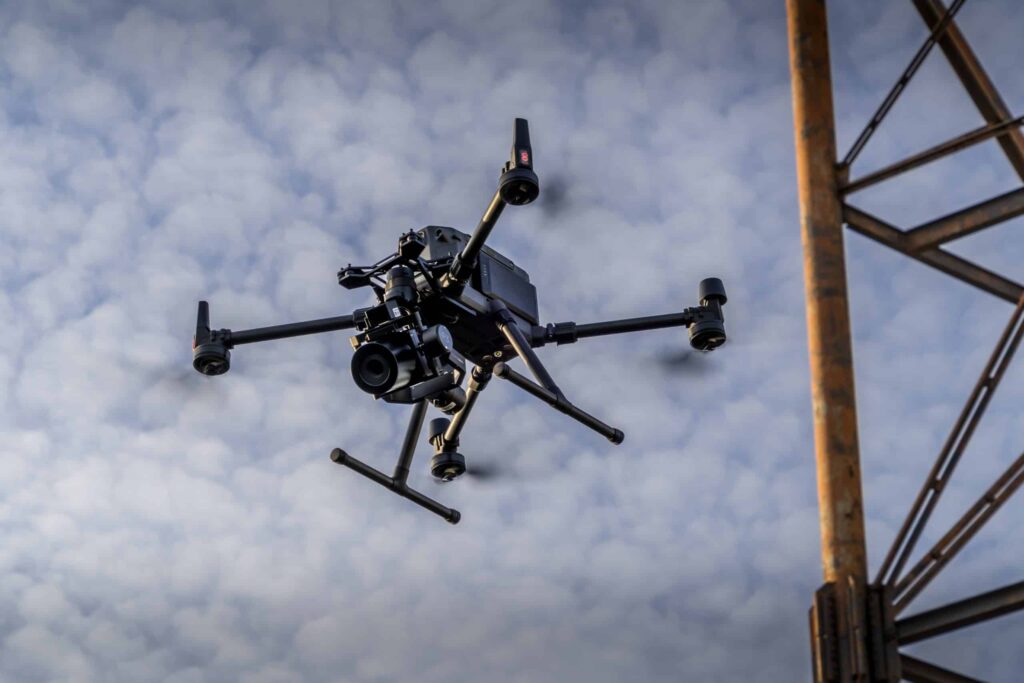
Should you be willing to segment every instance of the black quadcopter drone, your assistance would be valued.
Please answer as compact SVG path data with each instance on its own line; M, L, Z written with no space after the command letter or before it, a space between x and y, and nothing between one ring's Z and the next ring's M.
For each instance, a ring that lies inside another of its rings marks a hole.
M401 235L397 252L368 267L347 266L338 272L339 284L348 289L371 287L378 303L348 315L241 331L210 329L208 303L200 300L193 349L193 368L207 376L223 375L230 367L230 349L238 345L309 334L356 328L351 371L358 388L388 402L415 406L393 474L388 476L337 448L331 452L332 461L346 466L456 524L462 515L408 486L406 481L429 402L450 417L433 419L428 426L429 441L436 451L429 466L433 477L448 482L466 472L466 458L458 452L461 433L480 394L494 375L507 381L620 445L625 435L568 401L533 350L550 343L567 344L588 337L680 326L688 327L691 346L702 351L711 351L726 342L722 305L726 303L725 287L717 277L703 280L699 287L699 305L677 313L579 325L571 321L540 326L536 289L523 269L484 244L506 205L526 205L539 196L539 182L533 167L527 120L515 119L511 158L502 171L497 190L472 236L449 227L431 226ZM514 371L507 362L518 356L536 381ZM463 390L467 360L474 365Z

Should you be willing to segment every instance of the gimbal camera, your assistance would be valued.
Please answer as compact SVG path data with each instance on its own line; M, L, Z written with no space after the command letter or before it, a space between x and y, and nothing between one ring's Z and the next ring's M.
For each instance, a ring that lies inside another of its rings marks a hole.
M539 196L539 182L534 170L527 120L516 119L510 160L502 170L497 191L471 236L449 227L430 226L400 235L397 252L368 267L347 265L338 272L338 283L347 289L372 288L377 304L342 316L240 331L210 329L208 303L200 301L193 347L194 369L205 375L222 375L230 368L230 349L242 344L355 328L351 369L356 386L380 400L415 406L395 468L391 477L335 447L330 458L456 524L462 515L408 486L406 481L429 402L447 416L430 421L427 434L435 452L430 464L431 475L447 482L466 472L466 459L459 451L461 433L481 392L496 375L619 445L625 434L569 402L533 350L547 344L569 344L588 337L680 326L688 327L691 346L709 352L726 342L722 308L727 299L721 279L707 278L699 285L699 305L677 313L586 324L567 322L539 325L537 293L526 271L484 244L506 205L527 205ZM507 364L518 356L534 379L517 372ZM467 373L467 361L474 365Z

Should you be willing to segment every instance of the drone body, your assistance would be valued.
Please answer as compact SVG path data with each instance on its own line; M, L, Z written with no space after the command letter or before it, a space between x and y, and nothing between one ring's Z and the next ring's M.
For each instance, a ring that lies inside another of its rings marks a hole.
M193 346L194 368L204 375L220 375L230 368L230 349L240 344L353 328L352 378L362 390L388 402L415 406L394 473L390 476L335 448L331 459L350 468L456 524L462 515L406 485L409 469L429 402L451 418L432 419L427 434L435 450L430 473L447 482L466 472L465 457L458 451L460 434L479 395L494 375L506 380L618 444L624 433L578 408L566 398L532 349L549 343L566 344L586 337L680 326L689 327L691 346L706 352L726 342L722 306L727 300L722 282L712 277L700 282L699 305L677 313L581 325L571 322L540 325L536 290L525 270L484 244L505 206L530 204L539 194L539 182L533 168L527 121L516 118L511 159L504 167L498 189L475 231L470 235L448 227L430 226L401 235L397 252L369 267L347 266L338 273L339 284L348 289L371 287L378 303L343 316L242 331L210 329L208 303L200 302ZM535 380L511 370L506 362L519 357ZM467 373L467 361L474 365Z

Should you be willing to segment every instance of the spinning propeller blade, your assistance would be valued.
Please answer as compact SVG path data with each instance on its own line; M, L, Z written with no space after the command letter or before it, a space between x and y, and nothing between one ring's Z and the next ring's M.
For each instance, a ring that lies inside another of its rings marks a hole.
M700 375L705 373L709 368L707 361L700 352L688 348L662 352L657 357L657 363L663 371L674 374Z

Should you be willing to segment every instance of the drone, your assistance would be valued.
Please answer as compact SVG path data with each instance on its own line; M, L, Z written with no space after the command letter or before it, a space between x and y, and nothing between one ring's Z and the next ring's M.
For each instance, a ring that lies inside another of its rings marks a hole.
M338 272L338 284L347 289L371 288L377 303L341 316L239 331L211 329L208 302L199 301L193 348L193 368L203 375L218 376L230 370L230 350L236 346L303 335L353 329L351 370L354 383L363 391L389 403L413 405L412 413L393 474L387 475L336 447L330 458L457 525L461 514L409 486L407 480L429 403L448 416L430 420L427 437L435 452L429 470L436 480L450 482L466 472L466 458L459 452L460 436L479 397L493 376L504 380L610 440L614 444L622 443L625 434L576 406L564 395L533 349L550 344L570 344L584 338L672 327L687 327L692 348L709 352L727 341L722 308L727 299L723 283L716 277L700 281L698 305L676 313L585 324L566 322L540 325L537 292L526 271L485 243L506 205L525 206L539 197L540 187L534 168L527 120L515 118L511 154L501 173L497 189L474 232L469 235L453 228L433 225L400 235L396 252L370 266L346 266ZM515 358L520 358L533 379L509 367Z

